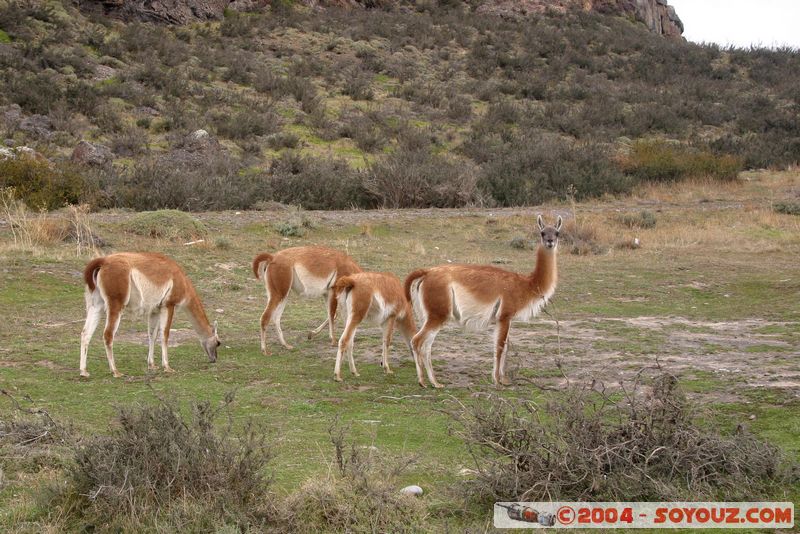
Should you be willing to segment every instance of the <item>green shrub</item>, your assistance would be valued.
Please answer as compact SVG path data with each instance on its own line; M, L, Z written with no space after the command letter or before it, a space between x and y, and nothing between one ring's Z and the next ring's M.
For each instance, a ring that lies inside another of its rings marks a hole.
M126 221L124 227L126 231L138 235L154 238L161 238L173 240L190 240L205 238L208 234L208 230L204 223L188 213L176 210L158 210L160 211L142 212L138 213Z
M69 204L90 203L94 202L97 191L95 185L89 182L79 170L67 164L55 164L21 153L17 158L0 159L0 188L11 187L15 189L17 197L30 207L34 209L45 209L49 210L59 208Z
M794 202L780 202L782 203L777 203L773 206L773 210L778 213L792 215L800 216L800 203Z
M688 178L707 177L722 180L735 180L743 168L743 163L737 156L723 155L719 156L708 152L693 150L677 144L658 141L642 141L635 142L630 153L622 162L622 167L625 172L643 181L663 182L676 181Z
M565 198L574 192L578 198L596 197L606 193L620 193L628 191L632 181L625 177L611 160L608 148L592 142L578 143L553 136L531 134L517 139L507 144L500 144L488 155L491 159L483 165L479 184L482 190L499 204L505 206L536 205L555 198Z
M625 214L620 216L619 219L620 223L632 229L636 228L643 229L651 229L655 227L657 222L655 214L648 210L644 210L636 214Z

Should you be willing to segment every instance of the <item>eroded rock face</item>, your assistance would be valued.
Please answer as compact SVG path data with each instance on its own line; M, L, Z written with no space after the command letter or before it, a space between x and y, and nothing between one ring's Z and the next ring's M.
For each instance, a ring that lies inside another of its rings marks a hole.
M198 21L221 19L225 9L232 0L79 0L78 5L85 10L101 11L106 14L128 20L134 20L173 24L185 24Z
M668 5L668 0L488 0L478 7L478 12L498 14L504 16L521 16L540 13L550 10L564 12L570 9L578 9L591 10L606 14L623 14L632 15L646 25L652 32L672 38L680 38L684 30L683 24L673 7Z

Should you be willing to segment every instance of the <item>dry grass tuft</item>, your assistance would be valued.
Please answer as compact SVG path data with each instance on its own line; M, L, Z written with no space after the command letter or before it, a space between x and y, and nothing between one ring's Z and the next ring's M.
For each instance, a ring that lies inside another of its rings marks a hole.
M346 439L346 430L336 421L329 431L335 454L335 461L326 477L309 479L302 487L287 498L281 513L281 522L287 531L303 533L329 532L418 532L424 530L423 516L425 507L418 498L400 493L399 476L410 462L390 464L378 458L374 448L363 448Z

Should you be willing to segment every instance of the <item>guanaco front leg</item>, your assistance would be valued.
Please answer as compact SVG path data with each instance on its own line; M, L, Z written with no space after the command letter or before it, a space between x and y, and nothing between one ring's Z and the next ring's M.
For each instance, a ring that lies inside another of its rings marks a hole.
M500 318L497 323L495 335L495 352L493 376L495 386L504 385L509 385L512 383L505 377L505 369L507 350L507 342L510 324L510 318Z
M161 309L160 318L161 342L162 364L165 372L171 373L175 371L169 366L168 355L168 344L172 322L174 315L174 306L168 306Z
M158 368L154 363L154 357L155 343L158 336L160 319L159 321L159 311L157 310L151 313L148 317L148 346L147 365L149 370L155 370Z

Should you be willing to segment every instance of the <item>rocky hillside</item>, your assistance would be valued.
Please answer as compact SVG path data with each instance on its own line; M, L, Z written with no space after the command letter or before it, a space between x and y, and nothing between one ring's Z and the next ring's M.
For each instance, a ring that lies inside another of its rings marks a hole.
M669 6L667 0L485 0L466 2L455 1L443 2L455 7L461 2L464 9L470 9L479 13L509 16L524 16L543 13L548 10L564 12L573 9L580 9L608 14L628 15L644 23L652 32L669 37L681 37L684 27L673 7ZM185 24L192 21L221 19L226 9L248 12L262 9L271 4L269 0L80 0L81 5L88 10L101 10L104 14L123 18L174 24ZM312 8L359 8L363 9L411 6L425 3L399 0L298 0L297 4L302 4Z
M13 186L36 207L83 201L102 207L213 209L266 207L275 201L317 208L439 206L535 204L550 199L624 193L643 180L677 180L687 176L731 177L741 168L780 167L800 162L800 55L796 51L721 49L658 36L620 8L653 7L664 25L663 4L600 0L577 9L533 9L522 16L504 16L501 2L470 2L447 0L408 3L374 2L372 9L279 2L244 14L228 8L219 19L213 0L187 11L169 10L171 21L195 20L183 25L121 20L104 12L131 7L125 0L109 0L97 10L76 8L70 0L0 0L0 140L7 148L0 155L0 187ZM170 5L170 0L147 0L147 10Z

